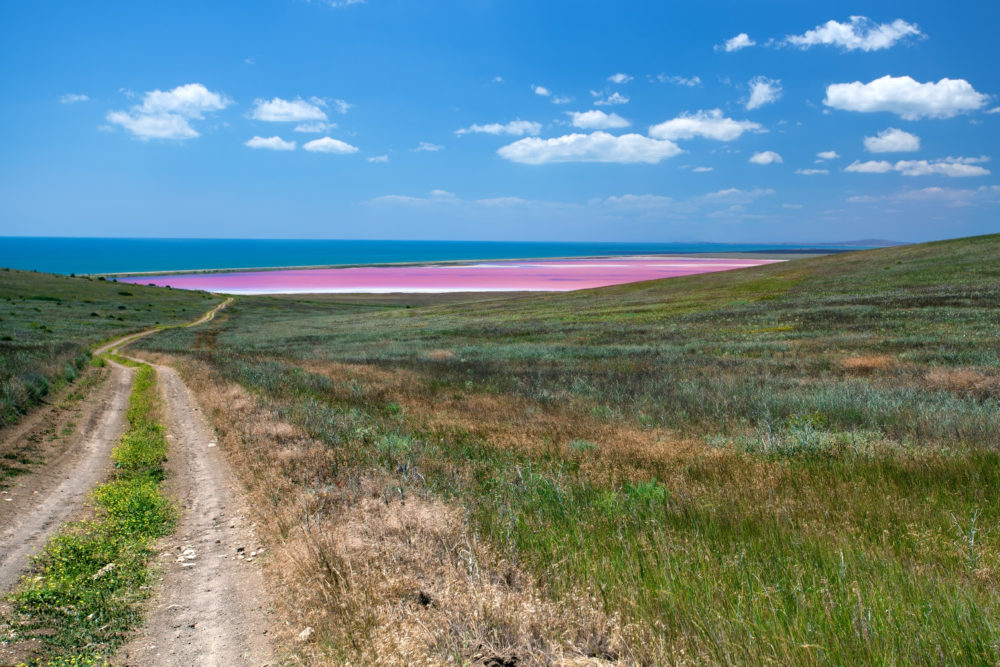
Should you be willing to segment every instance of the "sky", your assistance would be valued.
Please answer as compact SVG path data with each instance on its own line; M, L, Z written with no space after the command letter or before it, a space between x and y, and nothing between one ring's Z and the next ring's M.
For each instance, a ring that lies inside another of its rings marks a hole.
M0 235L257 238L306 238L676 242L830 242L877 238L916 241L1000 232L1000 184L992 158L1000 153L1000 2L628 2L509 0L314 0L66 2L35 0L0 5Z

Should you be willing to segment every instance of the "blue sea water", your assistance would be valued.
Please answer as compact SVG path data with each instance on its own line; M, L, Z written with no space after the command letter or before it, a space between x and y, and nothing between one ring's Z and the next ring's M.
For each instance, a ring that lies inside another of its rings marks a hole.
M816 246L781 244L658 243L579 243L531 242L428 241L301 240L72 238L43 237L0 237L0 267L64 274L118 273L191 270L399 263L459 260L516 259L580 256L769 251L788 252L811 250ZM838 246L822 246L821 251L837 251Z

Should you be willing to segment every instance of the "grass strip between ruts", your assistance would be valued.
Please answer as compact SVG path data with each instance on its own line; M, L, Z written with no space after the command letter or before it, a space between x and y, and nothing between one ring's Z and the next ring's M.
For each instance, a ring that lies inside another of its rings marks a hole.
M160 419L160 400L157 394L154 368L114 356L114 360L137 368L127 411L128 427L112 454L115 470L111 479L93 491L94 518L66 524L35 559L34 572L26 576L17 590L8 597L12 610L8 641L12 644L33 641L39 654L26 664L56 666L103 665L140 622L140 601L148 595L151 575L149 566L155 539L170 533L176 523L176 509L160 489L167 452L166 430Z

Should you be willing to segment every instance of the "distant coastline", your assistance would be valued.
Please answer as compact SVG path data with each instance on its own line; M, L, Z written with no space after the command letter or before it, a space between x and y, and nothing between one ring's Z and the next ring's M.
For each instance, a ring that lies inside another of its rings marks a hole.
M49 273L111 276L280 270L311 268L344 268L375 265L398 266L462 262L651 255L692 256L786 256L825 254L892 245L884 241L797 244L769 243L744 244L705 243L406 241L199 239L60 238L56 237L0 237L0 266Z

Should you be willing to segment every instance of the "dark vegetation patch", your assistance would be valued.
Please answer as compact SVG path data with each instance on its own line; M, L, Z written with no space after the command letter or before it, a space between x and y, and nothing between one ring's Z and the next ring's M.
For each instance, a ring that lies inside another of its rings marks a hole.
M14 422L28 409L42 400L57 386L75 379L89 360L91 347L98 342L154 326L180 323L209 308L218 299L207 294L137 286L124 290L112 282L11 270L0 272L0 397L0 427Z

